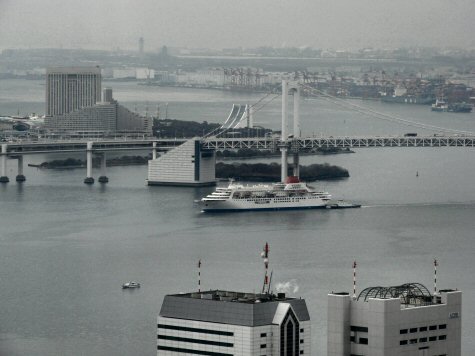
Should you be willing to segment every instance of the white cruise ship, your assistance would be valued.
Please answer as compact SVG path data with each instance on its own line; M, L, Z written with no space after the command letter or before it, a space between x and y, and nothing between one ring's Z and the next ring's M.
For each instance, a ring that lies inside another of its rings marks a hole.
M202 210L206 212L231 211L258 210L302 209L319 208L325 208L331 197L328 193L314 190L305 183L299 181L297 177L288 177L287 181L283 183L248 185L239 184L232 182L226 187L217 187L214 192L201 199Z

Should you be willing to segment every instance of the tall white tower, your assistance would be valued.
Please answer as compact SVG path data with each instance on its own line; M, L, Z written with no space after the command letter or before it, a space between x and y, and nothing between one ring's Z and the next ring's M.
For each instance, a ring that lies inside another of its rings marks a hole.
M280 149L282 154L281 159L281 179L283 183L287 179L288 171L288 137L287 133L288 125L288 95L290 91L293 95L293 137L297 140L300 136L300 120L299 116L300 92L300 88L298 83L294 82L289 83L288 81L284 80L282 82L282 119L281 142L281 147ZM293 175L299 177L299 152L294 153Z

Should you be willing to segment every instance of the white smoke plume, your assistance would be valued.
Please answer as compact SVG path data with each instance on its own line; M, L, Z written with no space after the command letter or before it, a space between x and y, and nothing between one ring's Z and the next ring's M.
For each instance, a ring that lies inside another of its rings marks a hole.
M284 282L278 282L276 285L276 291L279 293L296 293L299 291L299 287L296 279L291 279L291 280Z

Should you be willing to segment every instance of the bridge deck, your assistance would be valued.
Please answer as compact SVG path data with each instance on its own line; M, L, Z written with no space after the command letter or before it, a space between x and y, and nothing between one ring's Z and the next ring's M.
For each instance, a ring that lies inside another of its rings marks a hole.
M220 150L239 149L251 149L276 151L284 147L288 148L291 152L308 151L321 147L352 148L395 147L475 147L475 136L454 136L424 136L410 137L384 136L362 137L314 137L290 139L286 142L281 142L279 137L253 138L207 138L202 141L202 147L206 149ZM0 155L12 156L43 153L66 152L82 152L87 150L87 141L14 142L1 144L6 146L6 152L0 151ZM184 143L187 139L156 139L127 140L93 140L93 151L106 151L152 150L155 141L157 151L166 151Z
M249 149L276 150L280 147L288 147L292 152L303 151L309 151L313 149L324 147L353 148L388 147L475 147L475 136L421 136L417 137L395 136L374 136L372 137L323 137L317 138L313 137L307 138L290 139L284 144L277 138L238 138L234 139L226 138L209 138L204 141L203 146L205 148L218 150L233 149Z

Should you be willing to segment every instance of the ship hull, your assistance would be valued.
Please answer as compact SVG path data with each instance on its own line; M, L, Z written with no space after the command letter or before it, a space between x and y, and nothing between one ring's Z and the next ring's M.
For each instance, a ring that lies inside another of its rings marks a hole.
M247 202L235 201L230 200L213 202L211 201L202 202L202 210L205 212L226 212L249 211L279 210L315 209L322 209L326 208L327 204L325 201L318 199L318 201L301 202L290 202L282 203L263 200L259 201L259 200Z

